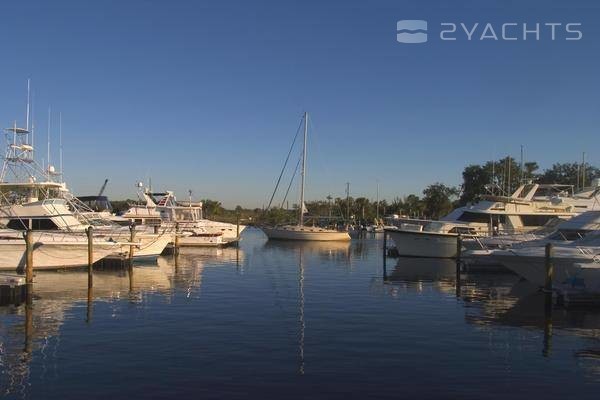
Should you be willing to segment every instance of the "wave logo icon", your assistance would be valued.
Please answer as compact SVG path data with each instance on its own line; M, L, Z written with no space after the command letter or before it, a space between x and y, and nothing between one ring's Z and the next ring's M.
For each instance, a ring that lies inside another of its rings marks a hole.
M427 21L423 20L401 20L397 22L397 41L401 43L422 43L427 42Z

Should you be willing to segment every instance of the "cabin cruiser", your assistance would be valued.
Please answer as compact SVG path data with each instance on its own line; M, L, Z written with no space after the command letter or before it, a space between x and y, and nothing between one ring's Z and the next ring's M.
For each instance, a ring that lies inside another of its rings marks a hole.
M568 219L583 212L600 208L597 197L600 192L600 180L595 179L592 187L576 194L572 193L572 187L567 185L523 184L510 196L482 196L481 200L456 209L438 221L404 220L397 229L386 230L394 242L400 255L405 256L452 258L457 256L457 240L459 235L468 238L472 238L532 232L557 219Z
M134 204L121 216L138 225L163 226L176 226L180 235L179 244L183 246L216 246L236 242L246 226L213 221L203 218L203 202L183 201L178 201L172 191L157 193L145 189L138 192L144 204ZM142 190L142 185L137 186Z

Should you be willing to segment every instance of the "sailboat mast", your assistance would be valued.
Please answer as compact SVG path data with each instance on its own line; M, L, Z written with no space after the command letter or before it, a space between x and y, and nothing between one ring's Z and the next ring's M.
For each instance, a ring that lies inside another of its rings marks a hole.
M308 114L306 111L304 114L304 139L302 159L301 184L300 196L299 213L299 226L303 226L304 199L305 178L306 168L306 156L308 121Z
M62 184L64 181L64 177L63 172L64 174L63 167L63 156L62 135L62 114L60 111L59 116L59 170Z
M377 192L376 209L376 215L377 223L378 225L379 215L379 181L377 181Z

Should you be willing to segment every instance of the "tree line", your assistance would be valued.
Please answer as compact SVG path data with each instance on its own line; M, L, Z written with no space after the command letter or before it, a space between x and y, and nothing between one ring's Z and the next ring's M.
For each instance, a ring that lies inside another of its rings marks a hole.
M522 167L513 157L506 157L496 161L489 161L483 164L472 164L465 167L462 173L462 184L458 186L451 186L438 182L429 185L423 190L422 195L412 194L401 197L395 197L390 203L386 200L373 201L365 197L349 197L345 198L328 196L325 200L306 201L308 211L307 218L316 218L321 222L338 223L349 220L360 223L373 223L380 216L395 214L417 218L426 218L437 219L447 214L455 208L477 200L482 194L509 195L523 182L564 184L573 186L576 190L589 185L593 179L600 178L600 169L590 165L583 166L578 163L556 163L551 167L541 171L537 162L525 162ZM294 223L298 217L298 204L292 204L290 208L275 207L265 211L261 208L247 209L238 205L233 209L225 209L219 201L209 199L202 199L204 218L234 223L239 219L244 223L258 223L271 224ZM126 210L133 200L113 201L113 210L118 213Z

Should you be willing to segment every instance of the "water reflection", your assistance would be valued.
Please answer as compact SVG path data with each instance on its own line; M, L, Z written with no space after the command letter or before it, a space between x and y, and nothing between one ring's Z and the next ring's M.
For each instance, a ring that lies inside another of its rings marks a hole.
M29 364L33 353L39 352L44 358L53 358L60 341L60 332L69 312L84 300L86 304L86 321L91 323L93 303L98 301L109 302L124 299L134 302L142 302L146 296L152 293L166 293L172 289L171 275L173 271L168 263L161 262L157 264L140 264L129 269L125 268L112 269L108 268L94 270L93 276L93 288L89 291L87 270L37 271L34 278L34 290L31 304L0 306L0 367L0 388L5 395L20 393L24 395L27 379L30 373Z
M160 257L157 263L121 269L94 270L93 291L87 291L87 271L38 272L35 280L33 306L0 306L0 390L15 397L31 397L51 386L53 394L74 393L68 377L82 367L106 377L102 383L118 381L124 370L127 377L121 397L133 397L150 382L156 382L163 395L176 386L178 397L216 393L225 386L231 390L220 397L257 397L266 385L282 396L306 398L322 394L343 374L345 380L330 397L367 397L379 390L392 397L412 383L424 397L435 397L422 377L431 372L440 385L454 385L456 398L467 385L471 394L499 381L517 385L527 384L527 374L540 368L539 359L559 367L535 381L550 384L564 369L582 381L573 368L583 368L586 383L600 380L600 313L588 310L568 310L558 307L545 314L545 297L535 288L511 274L457 273L453 260L401 258L390 268L387 283L382 280L381 240L373 236L347 242L271 242L252 236L239 247L183 249L177 257ZM124 349L143 361L136 368L118 369L128 358L117 354ZM85 382L99 395L110 394L96 379ZM88 358L89 348L97 346L97 352ZM111 345L117 337L121 347Z
M575 351L573 356L600 361L600 311L588 309L569 309L547 303L552 298L530 283L511 273L462 273L458 276L454 261L441 259L400 258L388 278L390 294L395 297L405 294L407 290L422 292L433 290L446 295L454 295L462 302L465 312L465 322L484 329L491 329L495 326L501 326L534 330L542 333L541 339L542 355L552 356L552 339L558 332L565 334L593 340L592 347ZM594 371L600 372L600 365L595 365Z

